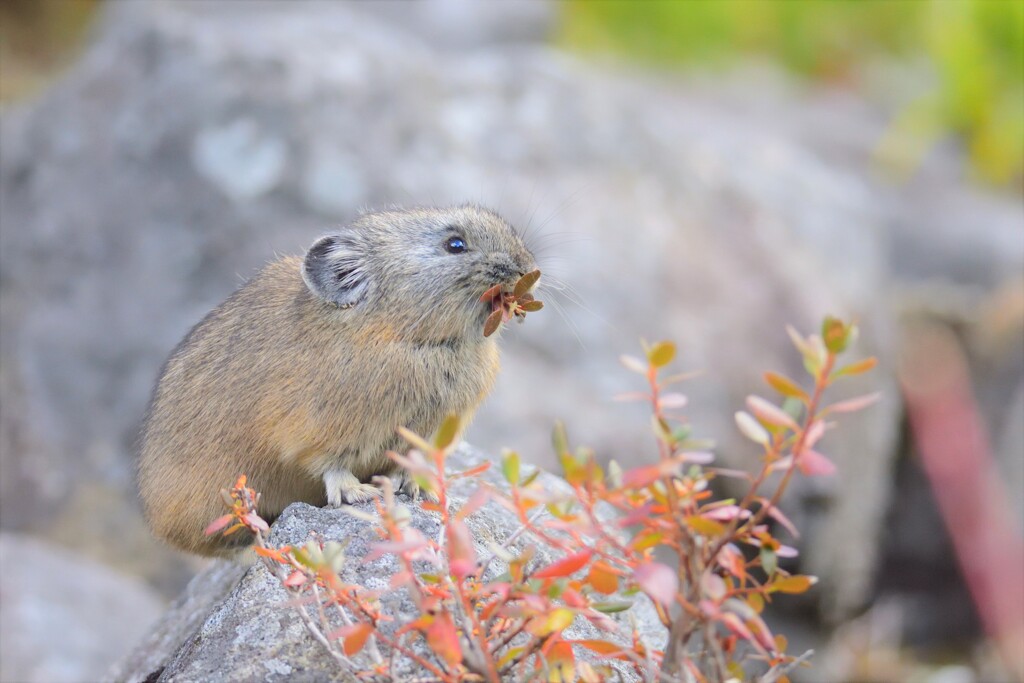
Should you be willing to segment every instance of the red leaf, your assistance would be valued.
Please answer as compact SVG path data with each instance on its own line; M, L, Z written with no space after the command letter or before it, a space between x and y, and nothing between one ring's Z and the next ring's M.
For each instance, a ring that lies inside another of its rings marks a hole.
M501 308L492 312L485 321L484 330L484 336L487 337L491 336L499 327L503 318Z
M295 571L287 577L283 582L284 585L288 587L293 587L301 585L306 582L307 578L301 571Z
M807 476L827 476L835 473L836 467L830 460L823 455L811 449L805 449L797 461L797 465L803 474Z
M489 501L490 497L490 490L484 487L480 487L473 493L462 508L458 511L457 518L462 520L471 515Z
M746 576L745 560L742 554L736 546L730 543L723 546L718 556L718 562L727 572L736 577L741 579Z
M204 531L205 535L211 535L221 530L233 521L234 517L232 514L226 514L213 521Z
M491 301L496 298L500 294L501 290L501 284L493 286L484 292L481 296L479 300L481 302L487 302Z
M243 520L250 526L265 532L269 531L269 525L255 512L250 512L244 516Z
M448 528L448 539L449 565L452 575L461 580L473 572L476 565L476 554L471 533L465 523L458 519L451 519Z
M722 521L729 521L738 517L745 519L751 517L751 512L745 508L741 508L737 505L729 505L721 506L701 513L701 517Z
M701 586L705 595L706 595L712 600L718 602L725 598L727 592L727 588L723 579L719 576L711 571L706 571L701 578Z
M799 430L799 426L793 418L787 413L777 406L762 398L754 395L751 395L746 398L746 405L755 416L764 423L776 426L786 427L794 431Z
M877 392L838 402L829 406L827 410L831 412L835 412L846 413L858 411L878 401L882 396L881 392Z
M688 401L687 397L681 393L671 392L661 396L658 403L661 409L676 409L685 407L687 405Z
M776 506L770 506L767 498L758 498L758 501L767 508L767 514L778 522L795 538L800 538L799 531L788 517L783 514Z
M558 578L568 576L582 568L590 559L593 553L589 548L564 558L551 564L532 574L532 578L542 579L553 578Z
M804 447L811 448L816 444L825 433L827 426L823 420L817 420L808 428L804 442Z
M678 590L678 578L675 572L666 565L656 562L650 562L639 566L634 571L634 579L643 591L653 600L665 606L670 606L674 603Z

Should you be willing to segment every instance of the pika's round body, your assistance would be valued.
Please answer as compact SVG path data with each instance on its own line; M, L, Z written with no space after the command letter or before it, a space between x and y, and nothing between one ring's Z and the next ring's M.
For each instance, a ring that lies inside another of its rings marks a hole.
M225 511L219 492L243 473L261 494L259 513L270 521L292 502L336 505L370 498L379 492L368 481L373 475L397 473L386 452L404 446L395 430L402 425L427 436L448 414L471 415L492 387L499 366L496 339L483 336L482 325L491 308L478 297L495 283L511 289L519 277L535 268L534 258L514 229L492 211L469 207L367 213L347 227L316 241L303 258L289 257L271 263L197 324L172 353L155 388L143 430L138 474L140 492L148 522L157 536L185 550L206 555L229 555L248 542L246 534L205 536L203 528Z

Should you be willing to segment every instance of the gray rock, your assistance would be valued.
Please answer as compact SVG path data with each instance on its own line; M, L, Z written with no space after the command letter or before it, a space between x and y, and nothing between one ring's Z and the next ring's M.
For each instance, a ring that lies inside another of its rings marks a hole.
M0 533L0 598L3 604L0 614L0 681L7 683L93 683L101 678L113 661L124 655L140 636L153 625L163 610L163 602L155 592L138 579L51 544L18 534Z
M171 658L192 638L214 608L221 603L245 573L246 567L234 562L219 560L210 564L191 580L186 588L135 647L106 672L104 679L109 681L137 683L148 679L152 674L160 672Z
M355 680L354 671L340 668L306 629L296 611L287 604L292 598L260 562L250 569L230 594L221 602L228 572L217 564L195 579L187 596L177 604L126 663L120 664L115 681L306 681ZM369 563L362 560L378 537L370 523L337 509L321 509L298 503L289 506L272 527L270 546L301 545L314 536L347 543L346 562L340 575L343 582L375 589L387 589L391 576L401 570L395 558L387 555ZM478 557L487 555L495 543L517 553L531 540L526 535L511 545L504 542L520 527L513 513L491 502L466 519L476 541ZM612 616L620 627L619 642L628 644L633 620L651 647L663 648L666 635L650 602L641 594L629 610ZM387 614L396 619L383 627L389 635L419 612L404 590L387 592L381 597ZM463 480L453 489L453 508L457 510L483 479L500 488L504 483L494 467L482 476ZM412 526L431 539L441 532L440 516L410 504ZM462 471L483 463L487 457L462 444L449 458L450 471ZM607 637L580 617L565 633L569 639ZM419 670L407 657L398 656L394 672L397 680L406 680ZM569 488L562 479L542 473L540 481L547 489ZM489 565L487 577L500 576L507 568L498 558ZM546 563L555 559L551 552L539 546L535 562ZM410 646L420 656L427 654L422 640L414 639ZM373 503L356 506L364 513L374 513ZM622 680L637 680L624 668ZM166 648L165 643L184 643L178 648ZM193 633L185 642L180 636L185 632ZM387 659L390 650L382 646L382 653Z

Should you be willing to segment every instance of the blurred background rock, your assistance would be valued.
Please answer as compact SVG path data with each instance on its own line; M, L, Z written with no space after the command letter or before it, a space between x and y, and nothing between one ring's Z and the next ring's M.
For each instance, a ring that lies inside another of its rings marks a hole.
M695 431L717 439L722 461L748 468L756 456L733 432L730 416L766 368L800 374L782 325L810 330L827 312L857 318L863 331L859 351L880 356L880 369L860 385L884 390L883 402L829 434L822 447L840 466L836 480L795 488L786 507L802 530L800 568L823 579L807 601L790 601L773 619L793 644L819 651L807 681L1012 681L984 633L909 430L895 372L909 323L925 320L953 331L968 359L976 399L1010 501L1003 512L1020 528L1024 514L1024 73L1024 4L1010 0L873 2L471 2L467 0L343 3L6 0L0 7L0 526L4 530L0 640L3 680L94 680L131 643L103 627L132 609L140 625L180 590L198 564L152 542L140 518L132 479L133 443L158 366L188 328L275 253L300 253L317 235L369 206L474 201L495 207L531 233L556 306L504 336L504 372L468 437L486 451L514 448L537 464L552 467L547 435L554 419L565 419L575 442L591 444L602 457L633 463L651 454L644 411L609 400L633 381L615 360L644 338L677 340L685 368L705 371L687 386ZM75 593L109 597L70 609L54 590L108 572ZM20 578L35 562L64 570L33 584ZM124 601L115 594L130 590L147 597Z

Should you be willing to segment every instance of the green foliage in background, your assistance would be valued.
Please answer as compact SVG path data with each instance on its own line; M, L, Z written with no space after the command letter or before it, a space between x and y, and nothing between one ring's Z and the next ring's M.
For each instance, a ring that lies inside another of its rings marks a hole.
M977 175L989 182L1008 185L1024 176L1024 0L646 0L564 0L561 42L577 50L614 52L645 63L659 65L725 66L738 57L767 56L808 79L856 86L865 65L883 60L927 60L935 82L915 85L907 90L926 92L907 103L880 144L880 157L901 167L911 169L934 142L952 133L961 137Z

